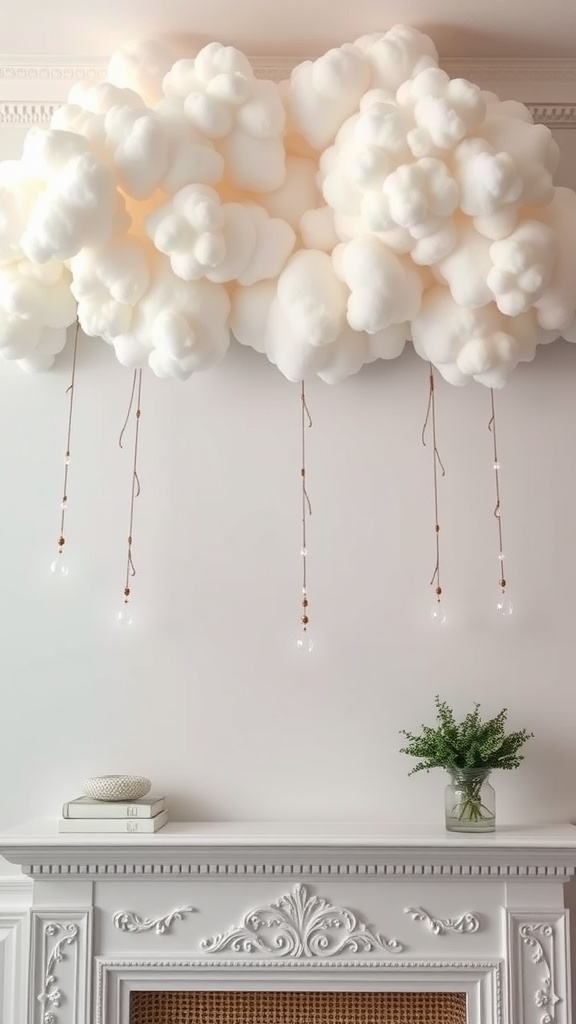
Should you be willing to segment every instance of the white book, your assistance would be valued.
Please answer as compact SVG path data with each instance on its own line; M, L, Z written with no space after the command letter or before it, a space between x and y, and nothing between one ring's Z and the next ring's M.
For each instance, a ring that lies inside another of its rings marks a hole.
M62 810L62 817L80 819L95 818L99 819L108 818L151 818L164 809L165 803L165 797L151 795L130 802L124 801L105 801L95 800L91 797L83 796L77 798L64 804Z
M63 833L155 833L168 822L168 812L165 810L150 818L89 818L85 819L61 818L58 822L58 832Z

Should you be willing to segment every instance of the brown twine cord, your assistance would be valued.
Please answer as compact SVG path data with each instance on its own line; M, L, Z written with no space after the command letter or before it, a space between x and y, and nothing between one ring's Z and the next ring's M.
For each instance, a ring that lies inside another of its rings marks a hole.
M74 401L76 372L79 329L79 321L77 317L74 339L71 378L70 383L66 392L69 396L69 403L66 448L61 505L60 534L58 540L58 547L61 549L65 541L64 529L68 498L67 490L68 488L69 466L71 455L71 443Z
M442 591L440 577L440 548L439 535L440 531L439 518L438 485L438 468L440 468L442 477L445 476L445 469L437 447L436 426L435 383L433 368L429 362L429 390L428 401L425 419L421 435L422 444L426 447L426 431L431 423L433 448L433 482L434 504L434 521L436 556L435 568L430 583L431 587L436 582L436 594L439 601Z
M491 387L490 391L491 417L488 424L488 428L492 435L493 447L493 464L495 479L496 502L493 513L497 523L499 551L500 574L499 585L504 593L506 585L504 569L503 540L499 473L500 469L497 440L497 427L494 391Z
M136 572L132 556L133 529L135 501L141 491L140 482L137 468L138 462L139 431L141 411L142 369L134 370L131 394L128 409L124 423L119 436L119 447L123 449L123 437L128 425L134 402L136 397L135 426L133 456L133 461L129 523L129 532L127 542L127 554L124 595L126 600L130 594L129 579L135 576Z
M301 619L303 631L306 631L308 623L307 569L307 518L312 515L312 508L307 489L306 474L306 429L312 428L312 420L307 403L304 380L301 384L301 493L302 502L301 509L302 543L301 547L302 557L302 600L303 612Z

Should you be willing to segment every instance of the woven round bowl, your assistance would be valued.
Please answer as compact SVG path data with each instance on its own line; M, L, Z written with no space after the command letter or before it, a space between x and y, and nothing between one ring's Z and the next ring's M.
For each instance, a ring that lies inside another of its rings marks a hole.
M106 775L87 779L83 785L83 793L93 799L107 801L137 800L145 796L151 790L151 782L148 778L140 776L118 775Z

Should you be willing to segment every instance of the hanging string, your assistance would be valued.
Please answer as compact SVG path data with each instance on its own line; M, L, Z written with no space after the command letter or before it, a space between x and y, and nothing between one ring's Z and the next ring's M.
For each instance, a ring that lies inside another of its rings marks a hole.
M70 384L66 392L69 397L66 448L64 458L64 468L62 494L60 506L61 510L59 536L57 542L57 558L51 563L51 570L54 575L62 577L68 575L68 569L62 557L64 545L66 541L65 534L65 525L68 506L68 482L71 457L71 445L75 387L79 328L79 322L77 318L75 330Z
M313 512L307 489L306 442L306 431L312 427L312 420L306 400L304 380L301 385L301 467L300 471L301 481L301 546L302 568L302 598L301 631L297 641L297 647L301 650L311 651L313 645L308 629L309 622L308 607L309 606L307 584L307 521Z
M435 382L432 364L429 362L429 388L428 401L425 419L421 435L422 444L426 446L426 435L430 425L432 437L433 473L434 520L435 542L435 551L436 557L434 571L429 585L434 586L436 599L432 611L432 619L440 624L445 622L445 614L441 605L442 590L441 583L440 556L440 535L438 485L438 473L440 469L441 477L445 476L445 469L437 447L436 419Z
M497 523L499 574L500 595L497 604L497 610L504 615L512 614L512 603L506 593L507 582L505 577L503 543L502 516L500 488L500 465L498 452L497 427L494 390L490 389L491 416L488 424L488 428L492 435L493 465L495 480L495 488L496 502L493 513Z
M130 400L125 420L119 436L119 447L123 448L124 435L128 426L134 405L136 404L134 419L135 423L134 438L129 521L129 529L127 541L126 569L123 594L124 598L123 605L118 615L118 621L123 624L131 624L132 620L129 604L131 593L130 581L136 574L132 553L135 501L140 496L141 490L138 468L139 429L140 425L141 411L142 370L134 370Z

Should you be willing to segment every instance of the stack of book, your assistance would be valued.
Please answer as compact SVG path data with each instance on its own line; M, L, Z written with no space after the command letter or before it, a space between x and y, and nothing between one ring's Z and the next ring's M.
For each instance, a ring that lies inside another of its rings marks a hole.
M130 802L97 800L86 796L79 797L63 805L61 818L58 823L58 832L75 833L153 833L164 827L168 820L168 812L165 808L165 798L150 795Z

